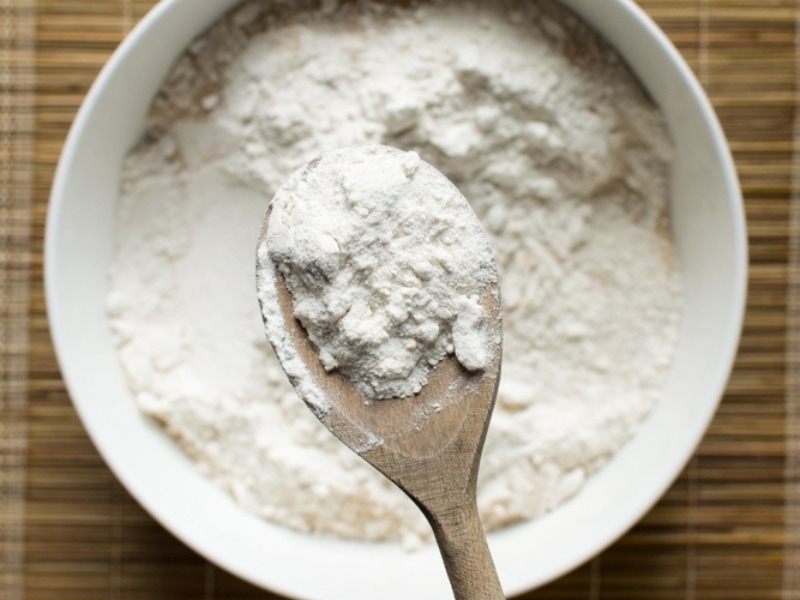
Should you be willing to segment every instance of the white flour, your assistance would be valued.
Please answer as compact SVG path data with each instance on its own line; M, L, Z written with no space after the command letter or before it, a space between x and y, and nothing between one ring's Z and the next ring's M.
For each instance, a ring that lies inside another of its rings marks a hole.
M258 294L265 319L281 319L273 272L277 267L292 297L293 312L318 350L319 358L326 371L339 370L369 400L404 398L418 393L427 382L430 371L450 353L469 371L484 370L497 343L487 338L485 314L478 300L489 285L497 281L492 252L473 211L455 185L416 154L371 143L332 151L299 170L278 190L271 203L271 212L265 241L258 249ZM284 332L268 335L268 339L282 349L288 336Z
M675 342L681 298L667 215L668 139L659 115L612 53L570 17L547 3L526 2L513 9L488 1L478 6L463 2L410 9L346 5L289 17L263 3L249 3L190 47L155 102L150 133L125 163L119 211L118 253L111 277L109 316L129 385L143 411L159 420L205 472L249 510L296 530L369 540L402 539L410 546L428 535L428 526L408 499L330 435L297 398L266 344L254 290L254 245L268 200L295 169L326 151L367 141L413 150L452 180L469 200L490 235L500 273L504 307L504 352L502 382L480 472L479 507L489 530L542 514L569 497L629 439L660 396Z

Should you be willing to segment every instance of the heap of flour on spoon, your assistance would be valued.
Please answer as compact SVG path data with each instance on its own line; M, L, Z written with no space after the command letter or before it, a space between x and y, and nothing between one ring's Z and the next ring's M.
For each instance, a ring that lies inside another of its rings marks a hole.
M487 339L484 310L478 301L489 283L497 283L492 254L487 239L462 194L444 176L414 153L377 145L366 145L329 152L298 171L278 190L271 203L268 232L259 250L259 298L274 294L275 286L269 265L276 264L293 299L294 315L306 330L326 370L340 370L369 401L416 395L427 381L429 373L445 356L453 354L467 371L478 371L488 366L491 352L499 352L499 341ZM278 302L261 302L266 322L270 321ZM281 331L270 337L274 344L283 345L288 336Z

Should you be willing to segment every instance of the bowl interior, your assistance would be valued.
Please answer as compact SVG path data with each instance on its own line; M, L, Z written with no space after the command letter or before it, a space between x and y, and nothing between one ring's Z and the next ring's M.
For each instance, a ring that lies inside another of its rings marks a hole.
M147 107L172 63L191 39L237 1L166 0L155 8L121 46L101 74L80 111L64 149L52 193L46 240L46 291L52 335L67 386L84 425L106 461L134 497L169 530L204 556L244 579L292 597L308 599L442 598L451 592L435 548L408 554L395 545L369 545L312 538L287 531L244 513L223 493L195 471L189 461L157 426L141 416L126 386L111 340L105 310L108 271L113 258L115 211L121 160L142 134ZM671 182L673 228L681 262L685 299L676 357L661 401L639 433L575 498L544 518L490 535L490 543L507 594L516 594L548 581L581 564L632 526L665 491L690 457L712 417L728 376L738 341L744 306L747 258L743 210L731 157L712 109L684 62L654 24L630 0L562 0L615 46L665 112L676 150ZM308 577L308 565L313 565L315 577Z

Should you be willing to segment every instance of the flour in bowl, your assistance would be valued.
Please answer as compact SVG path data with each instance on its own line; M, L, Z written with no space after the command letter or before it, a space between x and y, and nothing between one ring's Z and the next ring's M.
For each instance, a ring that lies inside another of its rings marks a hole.
M669 139L659 114L615 55L573 17L549 2L486 2L425 2L409 7L379 2L305 3L247 2L194 43L175 67L155 101L147 135L124 163L117 233L118 245L108 302L110 323L129 386L143 412L157 419L205 473L248 510L295 530L365 540L402 540L410 547L429 537L428 525L408 499L330 434L299 401L265 341L253 285L253 248L268 201L294 170L326 151L361 143L379 143L415 152L451 179L470 202L489 235L500 275L504 308L503 374L480 470L478 501L484 525L491 530L541 515L568 498L626 442L659 399L675 347L681 298L668 217Z

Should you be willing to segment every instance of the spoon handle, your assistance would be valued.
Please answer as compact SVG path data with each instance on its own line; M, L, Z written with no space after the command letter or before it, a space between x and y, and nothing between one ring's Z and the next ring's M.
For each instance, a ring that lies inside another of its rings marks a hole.
M456 600L504 600L505 597L489 550L474 497L457 507L427 514L440 550L453 592Z

